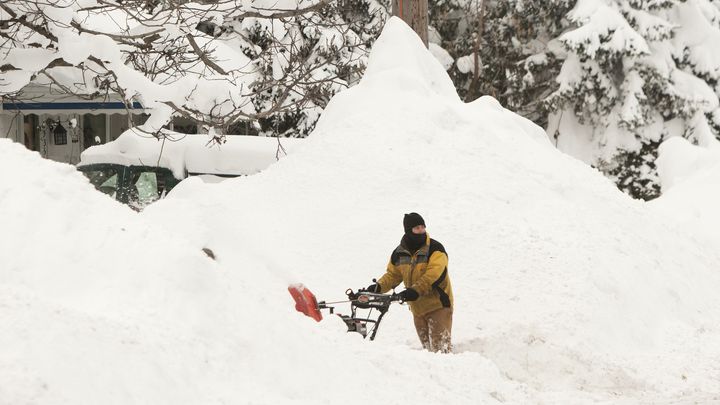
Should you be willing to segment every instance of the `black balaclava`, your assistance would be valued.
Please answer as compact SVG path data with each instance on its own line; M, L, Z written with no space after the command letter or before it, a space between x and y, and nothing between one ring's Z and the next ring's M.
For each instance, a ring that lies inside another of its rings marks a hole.
M414 253L426 243L426 233L418 234L414 234L411 229L416 226L421 225L425 226L425 223L422 217L418 214L413 212L404 216L403 223L405 233L403 237L403 243L408 250L412 253Z

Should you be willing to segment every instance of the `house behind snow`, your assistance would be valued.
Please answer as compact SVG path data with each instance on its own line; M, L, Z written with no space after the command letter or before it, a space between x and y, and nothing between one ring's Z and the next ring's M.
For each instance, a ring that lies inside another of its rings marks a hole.
M90 99L65 93L56 86L46 83L34 82L26 87L14 98L0 97L0 137L8 138L25 145L29 150L37 151L43 157L64 163L75 164L79 162L81 153L89 147L113 141L128 129L144 123L147 118L141 102L135 101L127 104L116 94ZM176 131L189 134L198 133L197 125L189 120L176 118L170 128Z

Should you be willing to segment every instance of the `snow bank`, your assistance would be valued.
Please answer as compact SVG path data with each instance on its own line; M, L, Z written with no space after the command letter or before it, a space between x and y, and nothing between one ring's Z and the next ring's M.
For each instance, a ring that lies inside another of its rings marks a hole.
M615 394L629 398L679 397L688 386L700 394L714 391L718 345L709 344L717 333L720 302L715 293L720 279L713 266L719 255L698 242L687 230L665 223L642 203L626 197L598 172L552 148L542 130L486 97L466 105L449 92L450 84L439 63L417 67L431 57L406 26L392 19L375 47L367 73L360 84L332 98L306 148L257 176L212 187L198 183L142 214L150 220L162 221L168 212L205 212L202 222L215 231L202 241L224 256L233 255L239 244L285 274L289 282L303 282L321 298L339 298L344 288L362 286L381 274L389 253L400 237L402 213L416 211L425 215L430 234L445 244L450 256L450 271L456 296L455 341L458 355L442 361L464 382L462 362L486 357L516 388L500 392L502 397L512 393L532 402L542 398L551 402L595 398L616 401ZM375 346L392 354L405 344L417 349L409 314L392 310ZM166 221L170 229L181 234L183 226Z
M416 369L393 370L393 386L387 386L387 375L372 371L381 366L409 361L427 368L434 361L423 353L401 346L399 353L374 350L358 337L348 336L330 320L318 326L295 313L286 290L287 274L270 259L246 249L240 241L225 241L235 245L235 253L222 252L215 263L199 251L199 238L177 238L142 219L126 207L95 191L83 176L68 165L48 161L7 140L0 140L0 169L19 174L0 181L0 217L5 235L0 246L0 318L5 326L0 337L0 403L32 403L55 404L94 402L113 404L241 403L248 401L277 404L326 402L321 398L346 398L349 392L364 392L374 387L386 387L348 400L352 404L397 391L395 386L412 378ZM446 374L438 380L458 390L454 394L440 391L424 395L431 400L470 403L470 396L487 401L497 382L482 384L484 392L477 393ZM189 234L208 235L203 212L171 218L178 210L159 210ZM468 358L466 364L482 364L469 374L479 381L497 381L497 371L486 359ZM358 379L358 369L367 372Z
M718 395L720 319L718 251L622 194L598 172L552 148L540 128L505 109L489 96L465 105L452 92L448 75L405 24L393 17L376 43L366 75L359 85L333 97L306 146L256 175L209 185L193 178L137 216L93 190L69 168L48 162L20 151L3 152L28 170L20 179L0 180L0 212L8 218L19 217L8 229L7 235L27 235L26 228L42 230L42 246L57 242L60 249L52 256L40 256L19 238L3 237L0 260L14 264L0 274L0 314L10 327L0 337L0 397L10 402L73 403L349 403L570 403L707 402ZM412 210L424 215L430 234L446 246L455 296L454 355L441 355L420 351L409 311L399 305L390 310L374 343L344 332L344 324L333 316L318 323L295 312L286 286L301 281L322 300L342 299L345 288L365 286L382 272L402 232L402 214ZM51 207L37 219L19 213L30 207ZM199 253L204 246L216 254L215 262ZM50 214L65 206L68 215L60 219ZM76 254L80 241L92 247ZM50 187L62 179L73 186ZM56 280L65 280L62 289L54 290ZM10 194L17 200L11 205L3 196Z
M685 138L675 137L662 143L659 150L659 156L656 162L662 186L662 196L649 204L666 217L668 221L692 230L697 237L701 237L716 243L720 248L720 236L717 231L720 227L720 187L720 143L714 141L705 147L692 145Z
M169 392L167 388L188 383L185 378L202 377L205 354L201 348L187 349L195 339L193 329L208 328L204 323L219 321L213 314L218 287L212 263L202 252L142 221L128 208L95 191L85 178L71 166L46 160L15 143L0 139L0 169L4 174L0 186L0 221L3 225L3 237L0 244L0 317L4 326L0 339L0 403L69 403L92 402L114 403L182 401L196 397L189 389Z

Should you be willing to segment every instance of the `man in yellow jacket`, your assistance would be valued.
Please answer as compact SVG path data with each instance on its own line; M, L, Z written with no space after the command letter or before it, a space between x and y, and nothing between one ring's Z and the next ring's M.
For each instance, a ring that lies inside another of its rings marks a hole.
M396 287L402 281L407 289L398 294L403 300L408 301L418 335L423 347L430 351L447 353L451 351L451 338L453 299L451 284L448 273L448 257L442 244L431 238L426 232L424 219L417 213L405 214L403 222L405 233L398 247L393 250L385 273L378 281L367 288L371 292L384 293Z

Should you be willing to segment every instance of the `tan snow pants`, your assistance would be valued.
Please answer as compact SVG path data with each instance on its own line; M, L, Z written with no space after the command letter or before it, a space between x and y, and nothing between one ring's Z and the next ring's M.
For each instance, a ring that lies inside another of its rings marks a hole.
M434 352L448 353L452 350L451 341L452 317L452 308L442 308L430 312L421 316L414 315L414 322L418 336L424 349Z

